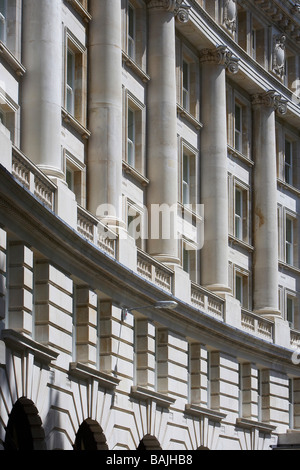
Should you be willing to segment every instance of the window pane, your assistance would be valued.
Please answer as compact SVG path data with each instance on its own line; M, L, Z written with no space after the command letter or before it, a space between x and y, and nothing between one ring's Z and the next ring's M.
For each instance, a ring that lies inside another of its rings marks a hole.
M293 323L294 319L294 302L293 298L289 297L287 297L287 305L286 303L287 310L286 315L287 313L287 321L291 323Z
M240 301L242 304L242 277L238 275L236 275L236 299Z
M134 111L129 108L128 111L127 135L127 153L128 163L132 166L136 165L135 164L135 115Z
M74 94L75 72L75 54L69 49L68 48L67 55L67 75L66 79L67 91L67 101L66 105L67 107L67 111L73 114L74 114Z
M128 55L133 58L134 58L135 54L135 13L134 9L130 6L129 5L128 12Z
M182 202L184 204L189 204L190 202L190 165L189 156L185 154L183 154L183 163L182 174L183 172L182 179L182 191L183 189Z

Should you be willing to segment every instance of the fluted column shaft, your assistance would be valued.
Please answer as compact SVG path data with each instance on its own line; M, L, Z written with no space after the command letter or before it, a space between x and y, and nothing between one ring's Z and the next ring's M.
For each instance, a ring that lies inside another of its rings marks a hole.
M109 225L116 225L121 218L121 210L122 152L122 63L121 40L121 0L90 0L90 10L93 20L90 25L90 40L89 49L90 53L89 86L89 128L92 134L89 140L88 159L88 210L102 218L107 211L106 219Z
M201 253L201 284L214 291L220 293L229 291L228 272L228 191L227 168L227 138L226 83L226 67L234 74L237 70L237 62L231 55L224 46L211 50L204 49L201 54L202 72L202 111L203 129L201 133L201 202L204 206L204 243Z
M62 18L61 11L62 7L61 0L23 0L23 36L22 40L23 50L23 56L22 60L27 70L22 85L22 137L21 148L28 157L50 176L63 177L63 168L61 150L61 113L62 91Z
M253 151L255 164L254 169L254 198L253 203L254 216L253 220L254 246L254 261L253 265L254 275L254 289L253 294L254 310L263 314L278 314L278 238L277 205L276 152L275 117L276 108L281 113L285 113L285 107L277 96L272 92L256 95L252 99L253 109Z

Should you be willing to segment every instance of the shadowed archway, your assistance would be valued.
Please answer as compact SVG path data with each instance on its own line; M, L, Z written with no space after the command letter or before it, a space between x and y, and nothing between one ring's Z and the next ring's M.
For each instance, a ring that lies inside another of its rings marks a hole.
M76 435L74 447L74 451L88 450L92 451L99 450L108 450L108 446L106 442L106 438L100 425L94 420L88 418L81 424Z
M157 438L149 434L146 434L141 440L137 449L139 451L145 451L162 450L158 440L157 439Z

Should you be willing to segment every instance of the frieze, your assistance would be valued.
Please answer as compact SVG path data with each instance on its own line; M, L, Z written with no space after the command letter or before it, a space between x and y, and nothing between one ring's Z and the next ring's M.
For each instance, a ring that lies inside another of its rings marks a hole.
M223 65L230 73L234 74L238 72L239 68L239 59L233 56L232 52L225 46L221 45L213 49L202 49L200 52L200 63L210 62L214 63L218 65Z

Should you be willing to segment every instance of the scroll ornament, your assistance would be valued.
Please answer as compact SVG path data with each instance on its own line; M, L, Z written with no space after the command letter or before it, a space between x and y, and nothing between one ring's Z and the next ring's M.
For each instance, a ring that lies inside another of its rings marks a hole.
M219 65L223 65L230 73L235 74L239 71L239 59L233 56L232 52L228 50L227 46L221 45L213 49L202 49L200 56L200 62L210 62L215 63Z
M184 1L185 0L147 0L147 4L148 8L159 8L164 9L168 11L174 12L175 17L182 23L187 23L189 19L189 12L190 6L186 5Z
M283 115L287 112L287 101L282 99L280 95L278 94L273 90L269 90L269 91L261 93L256 94L252 96L252 103L254 106L257 105L262 105L264 106L273 108Z

